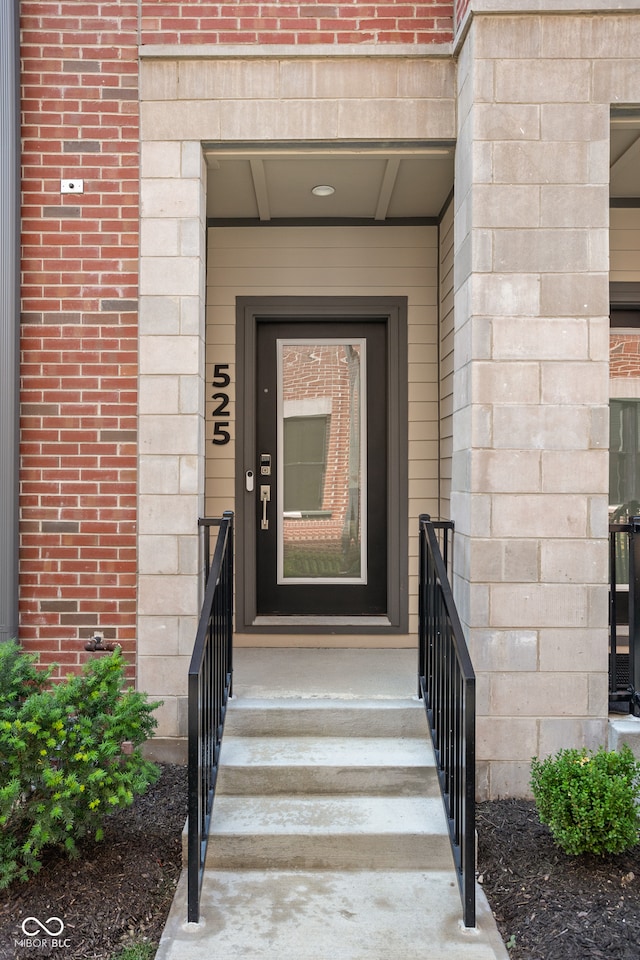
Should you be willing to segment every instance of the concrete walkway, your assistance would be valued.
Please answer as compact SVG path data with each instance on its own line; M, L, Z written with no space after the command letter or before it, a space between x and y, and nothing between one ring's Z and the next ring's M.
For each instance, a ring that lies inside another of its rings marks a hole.
M263 793L264 813L256 796L236 802L255 806L255 843L248 834L249 868L208 867L203 882L200 923L186 923L186 871L181 877L156 960L193 960L223 957L233 960L498 960L509 958L481 887L477 886L477 926L470 931L462 925L459 892L447 840L422 867L419 855L395 858L403 866L389 866L395 842L378 827L364 857L348 852L349 839L335 843L338 861L350 866L333 870L331 861L311 870L303 848L308 838L300 834L294 844L294 855L299 846L300 865L270 862L264 851L264 818L273 821L278 829L285 828L292 814L285 813L292 803L338 804L354 822L354 833L367 818L350 810L372 800L351 795L335 796L358 765L376 771L376 731L366 729L371 717L381 715L394 734L399 767L409 766L409 772L391 774L409 777L400 792L411 793L426 761L419 747L415 770L410 769L416 742L414 728L424 715L416 695L417 654L412 650L246 649L236 650L233 703L229 712L228 762L222 757L222 773L228 763L227 784L220 782L220 832L224 834L228 807L232 815L235 780L249 750L261 786L251 794ZM264 732L275 751L293 751L294 761L288 755L285 778L312 776L311 797L292 801L276 793L268 763L257 734ZM311 748L313 760L302 774L295 773L301 761L293 744L276 743L286 713L290 712L301 740ZM388 803L406 812L390 816L394 839L406 827L411 836L410 808L435 801L406 796L388 796ZM335 743L336 717L354 751L346 771L347 747ZM312 739L325 715L332 729L323 746ZM242 743L242 732L249 716L260 729ZM252 869L252 846L261 869ZM444 821L440 800L435 820ZM384 807L385 795L373 800ZM327 762L326 772L317 769Z

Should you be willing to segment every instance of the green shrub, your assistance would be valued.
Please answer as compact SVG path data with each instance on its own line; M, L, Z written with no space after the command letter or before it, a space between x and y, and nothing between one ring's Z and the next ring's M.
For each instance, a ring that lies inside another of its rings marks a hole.
M129 688L124 689L124 662L120 650L90 660L81 674L56 683L48 683L50 671L40 672L14 642L0 644L0 890L17 878L25 880L40 868L42 850L49 845L63 846L70 854L76 853L76 841L90 830L101 840L104 815L119 807L130 805L135 795L143 792L159 777L159 767L143 758L139 746L152 735L156 722L151 713L159 705L147 703L146 695ZM127 752L123 752L122 743L128 743Z
M640 762L636 761L629 747L624 745L619 752L600 749L596 752L574 749L564 749L540 762L535 756L532 762L531 784L540 820L549 826L554 839L564 852L570 855L589 853L601 856L620 853L638 844L640 824L637 805L640 798Z

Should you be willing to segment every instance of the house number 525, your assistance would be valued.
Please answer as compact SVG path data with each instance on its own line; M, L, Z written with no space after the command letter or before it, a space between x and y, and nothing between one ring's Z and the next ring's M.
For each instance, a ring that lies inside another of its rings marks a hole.
M229 395L222 388L226 388L230 383L230 377L228 371L230 364L215 364L212 385L215 391L212 396L215 405L212 414L214 418L212 442L217 445L223 445L229 443L230 439L229 426L230 420L219 420L215 418L229 416Z

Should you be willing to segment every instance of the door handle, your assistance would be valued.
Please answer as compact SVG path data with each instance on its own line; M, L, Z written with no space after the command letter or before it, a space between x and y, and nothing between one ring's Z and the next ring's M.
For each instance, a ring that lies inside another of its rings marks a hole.
M262 504L262 509L261 530L267 530L269 526L267 514L267 504L270 500L270 485L260 485L260 500Z

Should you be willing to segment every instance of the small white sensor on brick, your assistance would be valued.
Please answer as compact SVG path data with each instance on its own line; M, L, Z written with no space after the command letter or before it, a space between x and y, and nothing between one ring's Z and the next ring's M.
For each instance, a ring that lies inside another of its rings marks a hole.
M71 180L60 180L60 190L62 194L69 193L84 193L84 181L81 179L75 179Z

